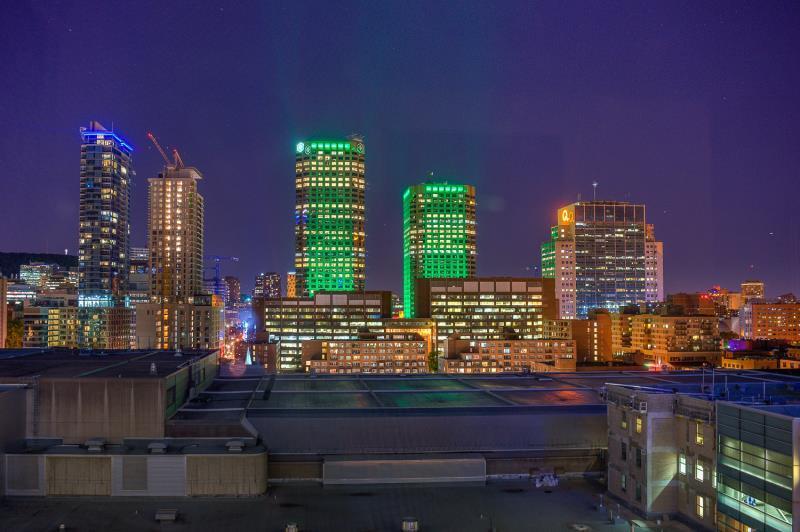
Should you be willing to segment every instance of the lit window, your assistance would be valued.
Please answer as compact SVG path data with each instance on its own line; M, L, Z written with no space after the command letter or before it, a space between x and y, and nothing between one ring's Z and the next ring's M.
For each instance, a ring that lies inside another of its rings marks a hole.
M682 452L679 456L679 474L684 475L686 475L687 465L686 461L686 457Z
M705 478L705 473L704 466L700 460L699 459L696 461L695 468L695 477L697 481L703 482Z
M701 422L697 422L696 425L696 444L699 445L703 445L704 443L703 426Z
M699 518L704 518L705 514L705 498L700 495L696 495L696 513Z
M642 419L641 417L637 417L636 420L636 433L639 434L642 432L642 423L643 425Z
M627 429L628 427L627 416L627 412L623 410L622 413L621 424L621 428L623 429Z

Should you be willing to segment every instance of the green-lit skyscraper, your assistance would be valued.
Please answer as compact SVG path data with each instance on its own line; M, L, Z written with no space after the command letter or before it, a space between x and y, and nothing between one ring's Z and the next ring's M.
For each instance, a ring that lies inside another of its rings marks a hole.
M471 186L445 183L426 183L409 187L403 195L404 316L416 317L415 300L416 280L422 278L453 278L474 277L476 273L476 211L475 188Z
M315 139L299 142L296 146L295 266L297 297L306 297L320 291L363 291L365 286L365 152L363 140L357 137L328 140Z

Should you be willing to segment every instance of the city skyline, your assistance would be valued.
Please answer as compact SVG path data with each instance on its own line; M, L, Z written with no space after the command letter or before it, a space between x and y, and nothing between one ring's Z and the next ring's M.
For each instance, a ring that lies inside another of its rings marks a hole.
M0 146L6 201L0 222L10 227L32 210L42 213L27 220L23 231L9 231L0 238L0 250L76 252L75 129L93 118L121 132L134 146L135 177L131 197L131 246L146 243L146 178L161 166L144 133L152 129L179 148L186 158L208 173L208 253L242 256L238 264L227 264L223 273L240 277L247 292L256 272L292 270L292 147L305 138L361 133L369 146L366 209L367 289L402 290L402 190L428 175L469 176L479 195L478 275L538 275L538 245L547 238L553 213L561 205L592 197L591 182L598 181L597 198L644 203L668 250L665 260L666 292L702 290L715 283L733 288L746 278L765 279L769 295L800 290L800 273L784 265L797 263L799 225L790 202L797 156L791 148L800 109L787 91L799 72L783 51L795 49L796 37L788 31L798 13L742 7L722 16L713 6L687 6L701 30L684 22L686 13L655 6L627 11L624 25L614 9L575 10L570 26L537 22L532 36L513 23L514 15L530 8L512 5L483 22L466 21L464 34L447 43L436 39L437 30L452 27L454 19L434 5L428 15L411 15L391 6L348 7L329 15L339 22L359 11L380 22L401 16L396 28L364 50L357 40L323 32L327 16L315 15L313 6L301 6L290 13L238 9L206 10L191 17L215 35L259 24L276 24L274 38L238 65L226 65L227 54L256 47L236 37L218 52L207 42L191 55L181 42L166 57L186 57L177 67L189 75L218 70L230 87L229 96L220 97L217 76L187 92L149 84L163 68L162 23L132 9L129 23L137 30L128 40L108 41L96 67L80 55L81 36L92 27L107 25L115 5L87 13L66 8L47 18L28 6L15 7L49 37L40 43L14 27L5 34L19 43L5 69L22 67L10 95L20 104L1 113L11 128L33 132L48 147L45 164L29 165L26 161L42 158L31 142ZM317 53L319 49L339 50L370 72L356 92L343 91L355 74ZM59 64L52 84L40 59L23 63L24 49L57 49L75 61ZM310 43L293 47L294 35L278 27L288 17L307 17ZM492 48L493 26L506 28L521 44L503 55ZM616 35L636 27L624 45L604 41L588 21L596 19ZM102 70L108 91L85 91L77 76ZM329 78L325 88L315 88L301 63ZM622 59L605 72L598 71L592 60L617 55ZM750 49L769 52L770 61L743 62ZM666 24L663 48L648 36L660 22ZM416 69L431 76L413 85L401 82ZM109 60L122 54L137 67L132 71ZM519 245L504 247L503 230L508 226ZM592 94L576 82L589 76L594 82ZM551 8L542 5L537 20L551 20ZM578 58L569 51L576 45L586 50L597 47ZM775 67L786 75L779 82L767 74ZM192 116L199 105L210 109L208 117ZM573 41L566 42L557 34L572 27L582 31L566 31ZM699 46L709 34L718 47ZM175 31L188 31L189 20L178 22ZM465 11L476 15L481 8L465 4ZM31 183L48 187L44 198ZM274 75L285 75L287 83L276 84ZM164 7L168 20L177 12ZM442 50L432 55L431 41Z

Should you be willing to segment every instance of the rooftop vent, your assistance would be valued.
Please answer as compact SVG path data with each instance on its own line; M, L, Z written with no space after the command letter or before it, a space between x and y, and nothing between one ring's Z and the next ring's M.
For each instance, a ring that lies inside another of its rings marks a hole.
M164 454L167 448L167 444L160 442L153 442L148 444L148 452L151 454Z
M244 442L240 440L232 440L228 442L227 441L226 446L228 452L233 453L241 453L244 447Z
M95 438L86 441L84 445L87 449L88 452L99 453L103 451L105 444L105 440L101 438Z

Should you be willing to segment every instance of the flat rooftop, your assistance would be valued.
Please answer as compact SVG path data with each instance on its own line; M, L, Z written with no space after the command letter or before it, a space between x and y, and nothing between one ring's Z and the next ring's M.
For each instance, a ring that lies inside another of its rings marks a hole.
M48 378L164 378L192 361L206 357L217 351L211 350L182 351L180 354L175 351L125 350L32 349L0 349L0 381L12 382L35 377Z
M712 372L688 371L659 372L637 371L615 371L494 375L463 375L441 374L406 376L376 375L258 375L254 368L246 371L223 365L219 377L197 398L184 406L177 418L195 419L214 416L221 412L238 411L258 415L312 411L319 412L352 412L420 410L547 408L597 407L606 405L601 393L607 385L613 384L697 395L711 388ZM747 388L766 385L800 393L800 377L795 375L755 371L717 370L713 378L716 386Z
M462 531L509 530L583 530L627 532L631 525L621 520L614 525L608 523L607 509L594 509L604 488L591 481L567 478L554 488L536 488L529 482L492 482L486 485L433 485L324 487L313 485L271 486L265 496L252 498L111 498L103 501L93 498L17 498L0 500L0 528L22 532L57 529L62 522L68 530L110 530L143 531L160 530L153 517L159 508L175 508L179 513L178 521L160 529L202 531L237 530L284 530L287 523L296 522L299 529L321 532L346 530L367 531L400 530L403 517L414 516L424 531L458 530ZM668 521L659 528L666 532L687 531L687 526ZM655 530L655 524L636 520L637 530Z

